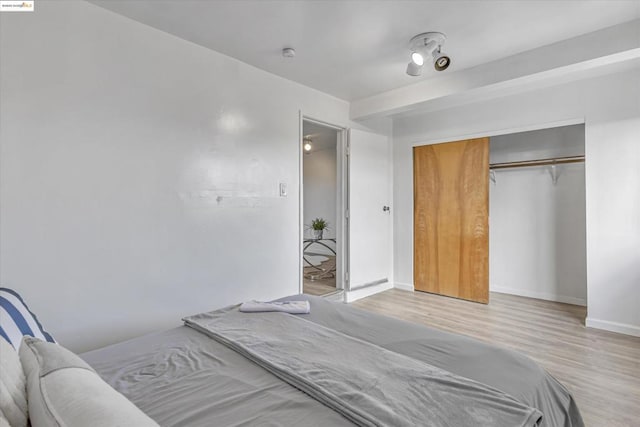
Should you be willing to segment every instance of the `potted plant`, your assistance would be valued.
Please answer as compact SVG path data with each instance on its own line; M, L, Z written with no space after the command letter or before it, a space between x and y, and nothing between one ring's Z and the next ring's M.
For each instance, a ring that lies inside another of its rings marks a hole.
M328 222L326 221L322 218L317 218L313 220L312 220L310 228L311 228L312 234L312 238L318 240L322 239L323 237L323 231L328 228Z

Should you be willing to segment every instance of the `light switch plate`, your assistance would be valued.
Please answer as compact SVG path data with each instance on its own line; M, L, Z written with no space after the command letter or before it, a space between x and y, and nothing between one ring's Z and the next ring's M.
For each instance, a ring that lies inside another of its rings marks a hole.
M280 197L287 197L287 185L288 184L280 182L282 183L279 183L279 193Z

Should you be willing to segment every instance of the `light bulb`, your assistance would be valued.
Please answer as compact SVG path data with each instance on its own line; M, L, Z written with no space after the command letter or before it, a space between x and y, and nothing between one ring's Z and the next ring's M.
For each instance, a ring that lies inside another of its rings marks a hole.
M306 143L305 143L303 147L306 152L307 150L307 152L311 151L312 145L308 142Z
M451 62L450 58L445 54L438 51L439 52L434 52L434 66L437 71L441 71L446 70L449 66Z
M424 60L423 56L419 53L417 52L413 52L411 55L411 59L416 65L421 66L424 64Z

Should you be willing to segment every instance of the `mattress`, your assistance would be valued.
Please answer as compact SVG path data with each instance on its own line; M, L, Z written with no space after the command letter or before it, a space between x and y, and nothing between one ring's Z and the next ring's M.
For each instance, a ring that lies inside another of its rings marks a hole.
M349 426L353 424L345 418L237 353L196 330L184 326L148 335L80 355L106 380L162 426L245 426L250 425L283 426ZM299 295L282 300L310 300L311 314L302 315L305 319L403 355L411 357L458 375L496 388L543 413L542 426L583 426L582 418L570 393L547 372L526 356L469 338L359 310L344 304L330 302L318 297ZM336 353L336 357L359 357Z

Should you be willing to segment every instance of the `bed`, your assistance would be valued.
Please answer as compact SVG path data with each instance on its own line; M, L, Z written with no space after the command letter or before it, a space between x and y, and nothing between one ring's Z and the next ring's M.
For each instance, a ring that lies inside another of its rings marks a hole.
M321 403L241 354L193 327L182 326L166 331L152 334L79 355L106 381L162 426L242 426L251 425L274 426L353 426L353 420ZM316 297L298 295L282 299L286 301L308 300L312 306L310 314L298 315L304 320L351 340L427 364L469 381L503 392L523 404L536 409L543 416L533 424L544 426L584 426L574 399L566 388L528 357L509 350L489 345L473 339L378 315ZM426 417L423 425L458 425L444 420L433 422L433 417ZM338 354L335 360L358 359L356 354Z

